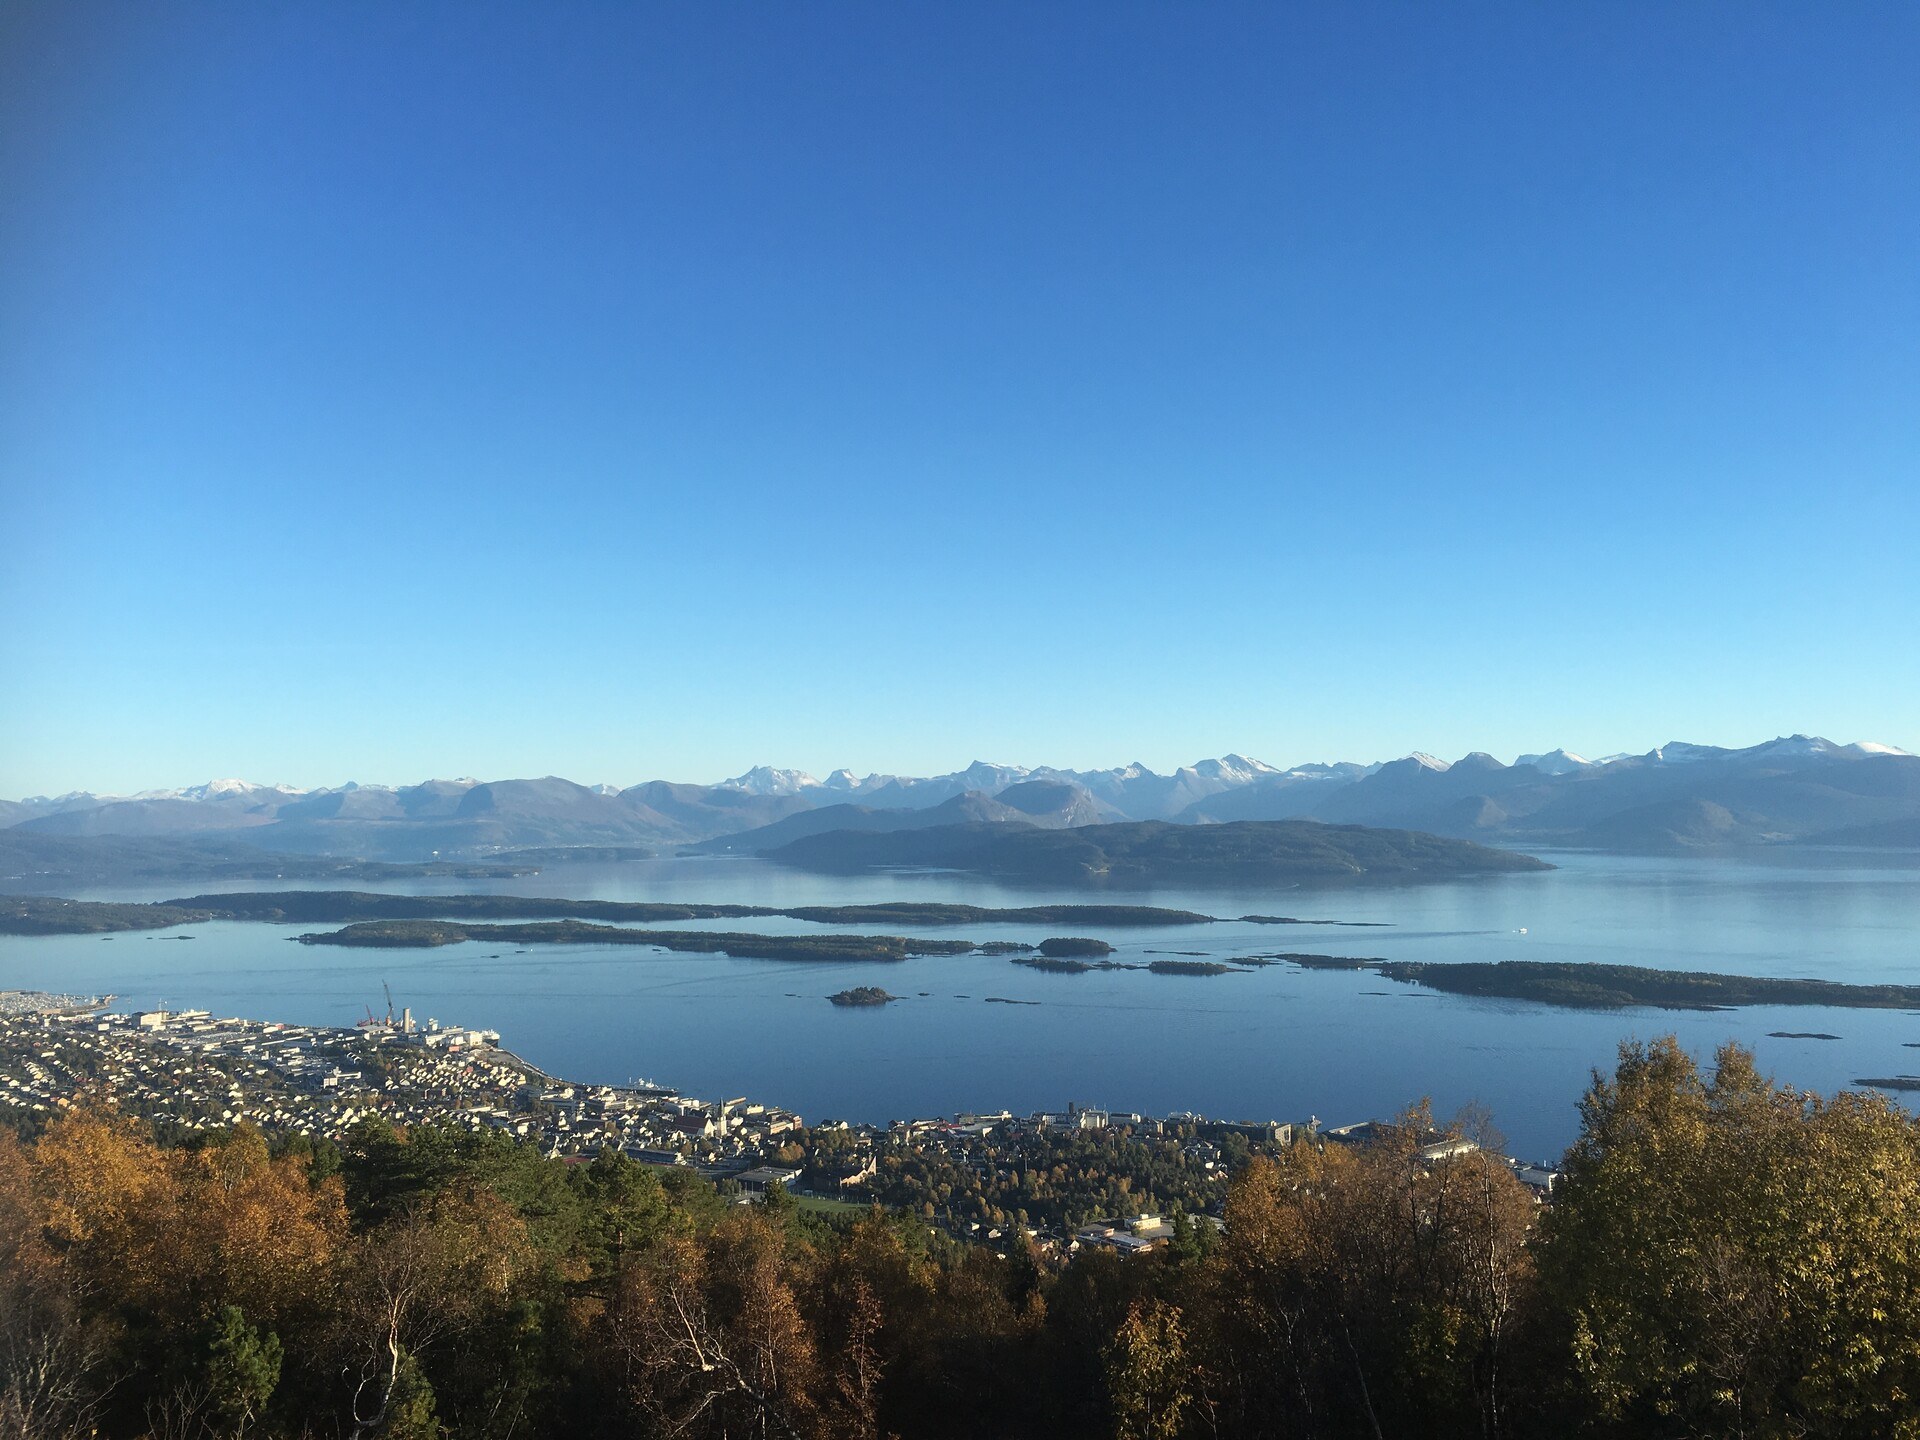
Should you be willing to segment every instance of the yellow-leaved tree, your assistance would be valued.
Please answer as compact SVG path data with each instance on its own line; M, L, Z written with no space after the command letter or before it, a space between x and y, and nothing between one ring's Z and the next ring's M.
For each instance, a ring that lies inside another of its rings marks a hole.
M1756 1071L1751 1053L1733 1044L1720 1049L1710 1076L1668 1037L1623 1045L1614 1077L1597 1076L1582 1105L1583 1133L1568 1157L1566 1182L1538 1247L1544 1285L1567 1327L1577 1403L1606 1434L1771 1437L1920 1436L1920 1127L1880 1096L1845 1092L1829 1100L1774 1085Z

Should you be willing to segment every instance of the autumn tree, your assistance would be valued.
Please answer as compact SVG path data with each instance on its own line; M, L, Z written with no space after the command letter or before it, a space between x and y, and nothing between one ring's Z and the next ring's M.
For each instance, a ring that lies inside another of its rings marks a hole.
M423 1357L438 1343L473 1327L490 1309L503 1305L533 1258L525 1224L509 1205L484 1187L461 1187L389 1219L364 1236L348 1261L340 1340L354 1380L350 1409L355 1437L392 1432L403 1413L417 1430L432 1414L431 1387L422 1368Z
M1217 1346L1210 1346L1221 1413L1242 1433L1283 1435L1500 1434L1510 1382L1504 1362L1515 1317L1531 1279L1526 1244L1533 1204L1505 1164L1474 1150L1451 1154L1427 1148L1436 1133L1422 1108L1379 1130L1367 1145L1299 1145L1271 1160L1255 1157L1229 1190L1224 1240L1215 1257Z
M894 1418L887 1403L888 1379L905 1381L915 1345L932 1340L915 1322L928 1311L933 1282L928 1258L908 1250L900 1226L876 1211L857 1219L841 1242L814 1254L801 1298L827 1371L823 1410L830 1433L853 1440L875 1440L891 1431Z
M337 1180L310 1183L306 1157L295 1153L273 1158L259 1132L243 1126L207 1145L171 1154L170 1211L183 1222L180 1228L154 1242L165 1253L150 1266L189 1320L203 1324L220 1316L225 1306L238 1306L252 1321L276 1327L328 1301L332 1261L347 1237L341 1186Z
M45 1237L50 1213L38 1186L33 1159L8 1131L0 1131L0 1440L91 1434L98 1407L97 1369L102 1358L100 1336L85 1321L71 1286L72 1276Z
M1593 1417L1590 1429L1622 1435L1920 1436L1920 1134L1911 1118L1881 1097L1845 1092L1829 1100L1774 1085L1756 1071L1751 1053L1728 1044L1707 1077L1672 1037L1623 1045L1613 1077L1597 1076L1581 1105L1582 1127L1539 1250L1544 1282L1564 1321L1575 1408Z
M1192 1374L1180 1309L1158 1302L1134 1305L1107 1352L1108 1379L1116 1423L1115 1440L1177 1440L1192 1400Z
M819 1367L817 1351L786 1272L784 1233L765 1216L734 1216L703 1238L671 1237L625 1271L610 1322L629 1401L665 1435L807 1437L815 1434L819 1408L813 1390Z

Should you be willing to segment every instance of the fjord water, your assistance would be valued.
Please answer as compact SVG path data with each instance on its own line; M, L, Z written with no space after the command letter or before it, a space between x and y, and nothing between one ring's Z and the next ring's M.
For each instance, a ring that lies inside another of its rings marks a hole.
M1304 971L1285 965L1204 978L1121 971L1050 975L992 957L922 958L895 965L794 963L653 952L642 948L469 943L432 950L361 950L287 943L303 926L220 923L149 934L0 938L0 987L117 993L119 1006L188 1006L261 1019L344 1025L383 1005L382 982L418 1016L500 1029L508 1047L552 1073L595 1083L647 1078L706 1098L746 1095L820 1118L870 1120L1081 1103L1156 1114L1188 1109L1220 1117L1349 1120L1387 1114L1425 1095L1445 1114L1472 1100L1487 1105L1517 1154L1552 1157L1576 1134L1576 1102L1593 1067L1608 1065L1621 1038L1673 1032L1704 1058L1726 1038L1750 1045L1777 1079L1820 1091L1919 1068L1920 1014L1775 1006L1705 1014L1642 1009L1596 1013L1435 994L1360 972ZM800 904L949 901L995 906L1113 901L1240 915L1376 922L1378 928L1227 923L1148 929L1078 928L1114 942L1123 961L1300 951L1413 960L1571 960L1860 982L1920 983L1920 855L1787 851L1746 858L1642 858L1556 853L1555 872L1393 886L1097 892L1034 891L944 872L820 877L741 858L556 867L530 878L358 886L411 893L474 891L611 899ZM1061 926L890 927L913 935L1040 941ZM183 883L85 892L89 899L153 900L203 889L296 889L266 880L218 887ZM824 997L859 984L880 984L904 1000L877 1010L835 1008ZM793 932L811 927L778 917L708 927ZM1770 1031L1827 1032L1839 1040L1771 1039Z

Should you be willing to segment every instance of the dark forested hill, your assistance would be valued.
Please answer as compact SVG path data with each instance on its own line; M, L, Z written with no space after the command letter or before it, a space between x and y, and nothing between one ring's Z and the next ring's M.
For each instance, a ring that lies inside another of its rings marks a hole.
M1010 880L1054 883L1117 884L1294 879L1401 879L1551 869L1534 858L1465 841L1409 831L1288 821L1187 825L1148 821L1047 830L1024 824L974 824L880 833L838 831L804 838L769 852L769 858L798 867L834 871L906 867L935 867L974 871Z

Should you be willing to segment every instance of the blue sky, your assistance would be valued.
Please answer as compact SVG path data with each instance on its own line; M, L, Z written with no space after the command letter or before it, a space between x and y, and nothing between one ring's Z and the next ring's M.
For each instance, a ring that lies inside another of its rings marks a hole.
M927 772L973 760L1167 766L1232 749L1282 761L1757 740L1797 729L1920 747L1920 10L1907 6L1702 5L122 6L58 0L0 13L0 794L189 783L218 773L300 783L559 773L586 781L719 778L757 762Z

